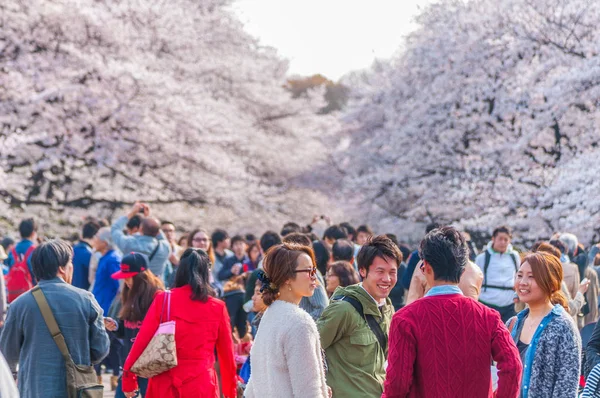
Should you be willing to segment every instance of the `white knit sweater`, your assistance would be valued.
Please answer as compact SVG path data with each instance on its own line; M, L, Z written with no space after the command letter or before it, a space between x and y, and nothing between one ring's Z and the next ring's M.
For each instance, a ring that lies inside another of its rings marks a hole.
M308 313L293 304L277 299L266 311L261 320L258 332L251 350L251 375L245 393L245 398L328 398L327 388L321 353L320 339L315 323Z

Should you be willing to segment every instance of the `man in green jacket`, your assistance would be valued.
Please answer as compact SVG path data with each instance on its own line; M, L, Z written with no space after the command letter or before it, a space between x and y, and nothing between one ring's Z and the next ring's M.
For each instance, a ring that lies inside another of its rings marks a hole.
M387 339L394 308L388 296L397 281L398 268L402 260L402 254L396 245L384 235L372 238L361 249L357 257L358 268L362 279L361 284L337 288L332 296L332 300L321 316L317 323L322 345L326 352L328 367L327 384L331 387L334 397L381 397L385 378L385 365L387 354ZM366 320L371 318L371 327ZM359 313L362 306L363 316ZM374 321L378 326L373 325Z

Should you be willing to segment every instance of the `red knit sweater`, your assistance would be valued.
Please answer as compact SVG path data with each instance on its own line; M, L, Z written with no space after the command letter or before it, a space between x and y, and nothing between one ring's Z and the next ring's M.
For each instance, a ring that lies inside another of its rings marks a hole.
M437 398L452 397L476 398L493 396L490 367L492 358L497 362L499 382L496 396L500 398L514 398L518 396L520 386L522 367L518 351L498 313L471 299L458 294L424 297L398 311L394 316L391 324L389 342L388 367L382 398L413 397L433 397Z

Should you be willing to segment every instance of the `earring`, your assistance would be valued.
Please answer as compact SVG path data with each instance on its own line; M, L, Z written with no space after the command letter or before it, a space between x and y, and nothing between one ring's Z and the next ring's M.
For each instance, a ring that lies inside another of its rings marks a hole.
M289 292L290 291L292 291L291 286L292 285L288 285Z

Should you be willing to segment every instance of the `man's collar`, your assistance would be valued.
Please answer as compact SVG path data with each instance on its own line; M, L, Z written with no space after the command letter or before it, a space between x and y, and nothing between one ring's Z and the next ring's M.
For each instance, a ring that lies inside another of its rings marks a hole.
M377 305L379 307L381 307L385 305L386 304L386 300L384 299L381 300L381 302L377 302L377 301L364 287L362 281L359 285L371 298Z
M440 286L435 286L430 289L429 290L425 295L425 297L443 295L449 295L458 294L463 295L462 291L460 289L457 285L438 285Z

